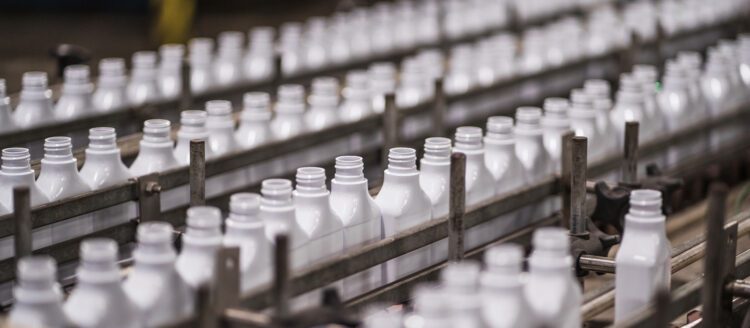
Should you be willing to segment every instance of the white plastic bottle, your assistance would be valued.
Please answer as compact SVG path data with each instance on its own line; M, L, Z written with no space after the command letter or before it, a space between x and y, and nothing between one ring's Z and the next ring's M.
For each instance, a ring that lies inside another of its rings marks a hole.
M46 138L44 145L45 156L41 161L41 168L37 183L38 187L46 194L50 201L71 197L92 190L89 186L82 178L79 174L77 166L77 161L72 154L72 145L70 137L59 136Z
M603 158L606 154L609 146L613 144L609 141L616 141L616 139L607 139L610 138L616 138L616 136L610 133L605 138L597 123L597 112L593 106L594 97L592 96L583 89L574 89L571 93L571 106L569 110L569 116L572 130L576 136L581 136L591 140L588 152L589 154L588 158L589 162L595 160Z
M271 122L271 129L275 139L282 140L298 135L307 131L307 129L303 118L306 106L304 100L305 93L304 89L301 85L293 84L285 84L278 87L277 98L275 109L275 116Z
M253 193L236 193L231 196L229 205L230 209L229 215L225 222L226 229L223 242L225 246L235 246L240 248L240 273L241 291L247 291L271 280L271 253L270 244L265 234L265 224L259 215L260 201L260 195Z
M666 235L665 217L662 213L662 203L661 192L654 190L643 189L632 191L630 198L630 208L628 213L625 217L625 232L619 249L615 258L617 275L615 277L616 286L615 293L615 321L622 321L650 303L658 291L670 289L671 269L671 247Z
M272 116L270 108L270 97L268 93L262 92L248 92L243 95L243 109L240 115L240 125L235 133L238 144L243 148L252 148L268 142L272 140L272 135L270 129L270 123Z
M242 32L236 31L226 31L219 34L217 39L218 45L216 59L214 66L214 81L219 85L225 86L237 83L242 80L243 71L242 67L244 51L244 36Z
M172 244L173 240L173 228L169 223L156 221L139 224L137 231L137 247L133 252L134 264L123 284L123 288L130 299L139 310L139 317L143 326L156 327L174 323L177 318L182 318L191 315L194 307L195 297L194 293L178 273L175 266L177 254Z
M613 108L610 85L608 81L599 79L589 79L584 84L584 90L591 98L591 106L596 114L596 126L603 149L603 154L611 154L620 153L618 148L620 136L614 133L609 133L609 131L615 131L610 117L610 113ZM652 80L651 71L645 68L650 66L641 65L641 77L636 78L643 84L644 96L648 102L655 102L656 86L656 80ZM653 114L655 118L663 118L659 115ZM646 90L646 85L650 86L650 89ZM651 81L647 83L644 79ZM651 106L656 106L656 104L651 104Z
M483 133L481 128L465 126L457 128L455 135L455 142L453 151L466 154L466 206L472 206L477 205L491 198L496 194L495 187L494 178L485 165L484 150L482 142Z
M251 81L257 81L269 79L274 74L275 32L274 28L269 26L257 26L250 29L248 33L248 46L247 52L244 58L244 76Z
M516 126L514 131L516 140L516 154L526 170L527 183L537 183L549 176L553 173L552 161L544 145L543 137L543 133L540 122L542 114L541 109L534 107L519 107L516 112Z
M503 244L489 249L484 255L486 267L480 278L481 298L481 318L486 328L531 328L536 327L530 306L524 295L524 274L522 270L524 251L518 244Z
M6 211L13 211L13 188L17 186L28 186L30 189L30 198L32 207L49 202L48 198L36 184L34 173L30 165L30 157L29 150L25 148L6 148L2 150L2 169L0 169L0 204Z
M622 74L620 78L620 89L616 95L616 99L614 109L609 113L617 135L624 135L625 122L637 121L640 123L639 134L640 138L645 142L655 138L655 133L652 127L648 123L644 121L645 117L641 87L633 76L629 74Z
M668 61L666 65L666 71L663 80L663 86L662 91L658 97L658 102L659 106L667 118L667 131L672 132L682 129L693 123L697 122L691 110L692 104L689 103L688 82L680 65L676 62L672 61Z
M678 63L682 66L689 82L688 91L690 98L690 102L694 107L694 116L696 121L702 120L706 118L710 115L706 99L701 86L701 78L703 74L702 69L703 63L701 54L697 52L685 51L683 52L679 52L677 58Z
M532 317L537 319L540 325L565 328L578 328L582 326L580 307L582 303L582 294L580 286L574 277L572 269L573 261L569 251L569 237L565 229L553 227L544 227L536 230L533 235L533 251L528 260L529 266L529 273L524 292L527 300L531 306L532 312Z
M332 209L329 201L330 193L326 188L325 169L317 167L303 167L296 170L296 188L293 194L296 221L308 239L305 249L308 253L308 264L313 265L320 263L343 253L344 247L344 239L342 219L338 217Z
M71 65L64 68L64 82L62 88L62 93L55 106L55 111L56 119L63 120L67 120L87 115L93 114L92 94L95 86L89 80L90 71L88 66L84 65Z
M432 90L433 85L428 73L423 64L415 58L407 58L402 61L401 68L399 85L396 91L396 105L400 108L407 108L425 102L433 96L434 90Z
M658 71L656 67L651 65L635 65L633 68L633 77L640 83L644 102L643 104L645 119L649 121L660 130L666 128L667 128L668 119L665 115L664 110L660 106L657 100L657 95L659 92L657 83L658 75Z
M330 205L336 216L341 219L344 239L344 251L351 250L380 240L381 232L381 215L380 210L375 202L369 194L368 182L363 173L364 166L362 157L356 156L338 156L335 165L336 172L331 182ZM362 294L379 286L382 280L380 265L372 268L344 279L342 297L346 299Z
M136 158L130 167L131 174L136 177L148 174L154 172L161 172L173 168L178 167L179 163L175 157L173 151L173 142L170 137L170 121L162 119L152 119L144 121L143 138L140 142L139 152Z
M711 49L708 53L704 74L701 80L701 84L704 96L705 96L711 116L718 116L732 109L733 88L730 79L730 68L724 60L723 56L715 49Z
M478 286L480 271L479 263L471 261L465 261L449 264L441 273L441 279L446 299L451 300L452 306L448 309L450 320L454 327L477 328L483 327L481 320L482 301L481 297L477 297L480 292Z
M552 162L555 172L559 173L561 169L562 136L569 131L571 131L571 126L569 117L568 117L570 105L567 99L563 98L546 98L544 101L544 115L541 120L541 124L543 129L544 144Z
M302 36L302 24L298 22L286 22L281 25L280 29L279 48L282 58L282 74L294 74L304 69L304 65L301 42Z
M157 82L157 69L156 65L157 55L154 51L140 51L133 54L132 59L132 67L130 79L127 88L127 95L129 103L136 106L155 101L159 96L159 92Z
M448 216L449 206L448 208L449 199L451 140L447 138L439 137L425 138L424 151L424 155L420 162L420 177L419 175L420 186L430 199L431 203L432 219L440 219Z
M221 247L223 238L221 228L221 213L218 208L207 206L193 206L188 209L186 221L187 228L182 237L182 249L175 263L178 272L190 288L195 291L205 284L212 283L215 275L215 261L217 252Z
M224 100L212 100L206 102L206 111L208 115L205 126L208 133L208 146L210 147L213 155L219 156L236 151L240 149L234 134L234 129L235 123L232 117L232 105L230 101Z
M369 83L372 99L372 107L375 113L383 113L385 106L385 101L384 99L386 94L395 92L397 84L396 69L393 63L385 62L375 62L368 68Z
M265 235L271 244L275 243L275 238L278 234L283 233L287 234L292 251L291 258L291 267L295 269L306 265L307 261L306 252L304 249L307 243L306 235L296 221L294 203L292 199L292 184L290 180L282 179L267 179L262 182L261 190L260 217L263 221L265 225Z
M125 64L123 58L104 58L99 63L99 73L97 85L92 97L92 101L94 109L100 112L108 112L124 108L128 105L128 99L126 95L127 80Z
M46 255L23 257L17 264L17 282L13 290L14 304L8 315L6 323L13 327L46 328L44 327L57 328L68 327L70 324L63 310L63 296L56 280L57 270L54 259Z
M305 114L305 121L307 128L311 131L317 131L333 125L337 123L339 115L338 111L339 103L339 83L337 79L332 77L318 77L312 80L311 92L308 98L309 108Z
M187 110L180 113L180 126L177 133L177 141L174 150L174 155L180 165L189 165L190 161L190 144L191 140L200 140L207 141L209 138L209 134L206 128L207 113L205 111L197 110ZM213 149L207 142L205 145L205 155L207 159L213 156Z
M409 148L390 148L388 157L389 163L384 175L384 182L375 200L381 210L383 217L384 237L391 237L405 230L429 221L431 217L431 203L429 198L419 185L419 172L416 166L416 150ZM430 249L426 247L414 251L386 263L386 282L392 281L426 267L429 262Z
M212 88L215 80L213 67L214 59L214 41L209 38L194 38L189 41L188 47L189 49L190 74L191 84L191 90L195 93L201 94Z
M14 119L17 125L21 127L26 127L50 123L54 121L54 114L51 97L51 92L48 86L47 72L27 72L23 74L22 83L22 89L20 95L19 102L14 112Z
M65 313L73 324L78 327L142 327L142 323L138 319L138 309L125 292L121 283L121 276L120 269L117 263L118 250L116 242L111 239L94 238L85 240L81 243L80 250L81 263L77 270L77 284L75 288L70 294L64 306Z
M120 156L120 150L117 146L116 141L116 132L114 128L108 127L97 127L89 130L89 144L85 152L86 158L80 172L80 176L89 186L93 190L109 187L126 181L132 177L131 173L124 164Z
M167 99L176 99L182 92L182 74L183 60L185 53L185 46L181 44L163 44L159 49L160 60L158 68L158 86L160 97Z
M13 130L18 128L14 120L11 109L10 97L7 96L6 89L6 84L5 79L0 79L0 132L5 132Z
M511 117L495 116L487 119L487 132L484 139L485 151L485 164L492 175L495 182L497 196L519 189L527 183L526 170L522 163L517 156L516 145L513 128L513 120Z
M371 93L368 84L368 73L364 70L354 70L348 72L346 76L346 85L342 91L343 101L340 110L341 120L345 122L350 122L357 121L374 113L372 107Z

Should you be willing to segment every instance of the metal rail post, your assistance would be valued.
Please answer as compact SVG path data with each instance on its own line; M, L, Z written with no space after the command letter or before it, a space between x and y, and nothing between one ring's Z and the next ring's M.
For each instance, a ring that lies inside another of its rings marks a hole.
M449 194L449 208L448 223L449 261L459 261L463 259L464 253L464 223L463 219L465 212L465 198L466 194L465 189L466 159L466 155L462 153L455 153L451 155L451 164Z
M206 174L205 160L206 162L205 153L205 146L206 148L205 140L195 139L190 141L189 185L190 187L190 206L200 206L205 205L205 179Z

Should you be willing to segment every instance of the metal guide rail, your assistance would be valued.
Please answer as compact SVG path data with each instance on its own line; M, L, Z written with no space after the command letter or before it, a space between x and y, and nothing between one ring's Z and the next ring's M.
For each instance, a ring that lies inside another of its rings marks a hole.
M397 62L408 56L415 54L419 48L437 47L445 49L458 44L474 41L500 31L506 30L519 32L525 29L551 22L564 17L573 16L582 16L592 8L572 8L548 16L522 21L514 15L510 15L509 25L498 30L486 31L458 38L446 39L445 35L441 34L441 39L435 44L420 45L413 49L399 49L387 54L377 55L369 58L357 60L313 71L304 71L291 74L282 74L280 56L274 57L275 76L267 80L256 82L245 81L221 89L215 88L199 94L192 94L188 85L182 88L183 92L178 98L161 100L138 107L126 108L108 113L101 113L78 118L70 121L32 127L21 130L0 133L0 148L23 144L27 142L37 141L49 136L66 134L87 129L91 127L116 124L126 121L137 121L136 125L158 112L164 115L186 109L207 100L220 98L235 97L243 92L251 90L275 90L277 86L283 83L308 83L316 76L341 76L350 70L365 68L371 63L380 61ZM183 84L189 84L190 65L186 60L183 64L182 78Z
M424 104L410 108L396 110L394 106L387 106L389 112L381 117L373 116L358 122L343 124L315 133L301 135L288 140L275 142L250 149L208 160L206 164L204 175L208 177L235 169L259 163L263 161L301 150L314 145L364 131L376 131L382 126L386 136L385 145L381 148L386 150L391 146L405 142L398 139L398 125L405 118L413 115L433 113L434 135L444 134L445 128L444 120L446 104L449 97L438 94L434 104ZM159 182L160 190L167 190L189 183L190 167L182 167L161 173L158 177L153 176L141 177L136 180L132 180L121 185L90 192L36 207L32 214L35 228L130 201L137 201L150 193L146 190L138 187L140 182L149 183ZM544 72L534 74L470 92L471 96L475 96L497 92L505 87L525 81L543 80L549 76L560 74L574 70L584 69L591 62L584 60L576 63ZM13 224L1 224L0 229L0 238L13 234ZM593 60L595 62L610 60L620 56L622 54L609 54ZM0 222L7 223L11 221L12 215L0 216ZM460 100L470 97L463 95L456 98ZM389 103L394 104L392 99Z

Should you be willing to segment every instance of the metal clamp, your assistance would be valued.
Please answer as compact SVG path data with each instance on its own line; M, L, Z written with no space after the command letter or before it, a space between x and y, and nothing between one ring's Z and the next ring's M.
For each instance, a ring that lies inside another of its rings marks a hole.
M157 220L161 214L161 200L160 196L161 190L161 186L159 183L159 173L155 172L147 175L142 176L137 179L138 183L138 190L139 212L140 222L145 222Z

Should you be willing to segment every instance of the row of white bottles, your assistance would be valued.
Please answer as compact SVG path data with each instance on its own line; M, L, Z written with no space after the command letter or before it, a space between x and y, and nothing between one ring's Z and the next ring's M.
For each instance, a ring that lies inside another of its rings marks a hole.
M366 318L365 327L393 328L402 327L467 327L518 328L548 326L571 328L580 328L582 323L580 308L582 301L581 289L573 274L569 245L569 237L566 231L560 228L539 228L534 234L532 243L533 251L528 260L529 272L523 272L523 250L519 245L505 244L491 248L484 254L485 270L481 271L478 263L468 261L450 264L441 273L441 285L419 285L414 293L414 311L404 316L384 313Z
M458 44L450 53L450 60L442 61L439 57L422 55L428 53L436 54L433 49L403 60L400 92L399 103L406 107L433 97L428 87L434 78L444 75L446 92L450 94L461 93L478 85L488 85L518 73L531 73L558 66L583 57L601 54L624 45L619 43L595 46L591 49L569 46L579 43L609 42L609 26L617 26L622 30L638 28L634 26L627 27L608 10L598 10L590 21L603 21L600 25L594 24L586 31L574 18L551 23L540 29L534 29L523 35L523 42L518 42L513 34L501 33L480 40L473 44ZM20 100L11 120L0 119L0 127L4 130L63 121L97 113L109 111L175 97L180 93L182 59L185 55L185 45L169 44L161 46L158 52L140 51L133 54L131 75L127 75L123 58L105 58L100 61L96 89L91 81L88 66L74 65L66 68L60 97L56 105L52 104L52 93L47 86L47 78L45 72L29 72L25 74ZM218 51L213 54L213 40L205 38L197 38L190 41L191 85L197 92L237 82L245 78L252 80L268 77L273 67L273 30L267 27L259 27L251 30L250 50L245 52L242 32L230 31L219 34ZM521 69L514 73L512 62L518 62ZM311 20L315 25L319 25L319 17ZM525 44L523 49L517 49L516 43ZM552 43L543 40L566 40ZM287 58L288 51L282 50L282 54ZM446 61L449 68L442 68ZM418 92L415 87L425 89Z

